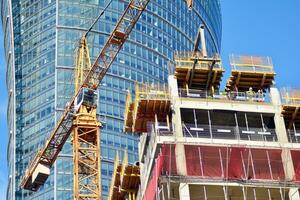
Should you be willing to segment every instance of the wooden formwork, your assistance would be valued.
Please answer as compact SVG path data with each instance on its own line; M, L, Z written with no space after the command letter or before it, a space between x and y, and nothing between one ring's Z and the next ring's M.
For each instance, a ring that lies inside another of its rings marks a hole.
M155 116L157 116L158 120L162 121L162 122L166 120L166 118L170 111L170 100L169 95L167 90L163 90L158 88L153 88L149 86L137 86L136 89L135 99L133 103L131 100L130 94L128 94L127 98L125 111L124 115L125 119L124 126L124 132L132 132L140 134L147 131L147 123L155 121Z

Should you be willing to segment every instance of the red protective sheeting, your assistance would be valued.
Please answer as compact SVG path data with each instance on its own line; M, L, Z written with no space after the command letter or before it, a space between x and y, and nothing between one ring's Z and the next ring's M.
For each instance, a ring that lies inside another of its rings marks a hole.
M161 155L164 157L162 173L165 175L177 175L176 157L175 156L175 145L169 144L164 144L161 149Z
M291 155L293 163L295 173L294 178L295 181L300 181L300 151L295 150L291 150Z
M188 163L186 167L187 167L187 175L190 176L203 176L203 171L201 165L201 155L200 157L201 148L197 146L185 146L185 148L186 162ZM195 164L190 164L193 163Z
M245 176L243 166L242 156L246 149L244 148L231 148L230 150L230 154L228 166L228 179L241 179L245 178Z
M281 150L267 149L256 149L232 147L201 146L185 145L185 151L187 166L187 176L199 176L204 178L208 178L239 180L261 180L259 179L268 180L284 180L285 176L281 156Z
M152 172L152 176L147 186L147 188L143 197L143 200L155 200L156 196L156 192L158 187L158 179L162 171L164 160L164 156L160 154L155 161L155 164Z
M271 150L273 151L268 150L267 152L268 152L270 160L271 168L272 172L272 176L273 180L285 180L285 176L283 164L282 159L282 151L280 150Z
M161 149L161 153L160 153L155 161L154 167L152 171L152 175L150 180L147 186L145 193L143 197L143 200L155 200L158 186L158 180L161 174L168 175L173 174L171 175L176 175L177 173L176 163L175 154L175 145L163 145Z

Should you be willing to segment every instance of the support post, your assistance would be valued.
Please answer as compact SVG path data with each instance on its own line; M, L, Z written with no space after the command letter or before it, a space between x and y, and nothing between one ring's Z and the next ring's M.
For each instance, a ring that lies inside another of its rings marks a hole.
M190 200L190 197L189 184L185 183L180 183L179 188L179 194L180 200Z

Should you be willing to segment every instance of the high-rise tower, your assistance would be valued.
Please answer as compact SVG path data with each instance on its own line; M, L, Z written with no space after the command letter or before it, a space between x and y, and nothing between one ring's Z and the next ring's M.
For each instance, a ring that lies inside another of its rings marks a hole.
M73 93L74 51L80 37L89 26L108 1L104 0L15 0L1 0L1 16L5 42L5 52L7 67L7 86L9 93L8 116L9 139L8 148L8 161L9 177L7 193L7 199L72 199L72 147L70 142L65 146L52 170L52 174L44 186L36 193L21 190L19 186L21 177L28 163L49 135L66 103ZM200 24L205 24L208 53L219 52L221 39L221 18L219 0L194 0L193 7L190 11L183 0L153 0L149 4L147 9L137 24L128 41L123 48L101 86L99 111L105 124L101 132L102 174L102 187L103 197L106 197L110 178L113 170L113 162L115 151L127 148L130 162L137 160L137 140L134 135L122 135L124 105L127 88L134 90L134 82L166 82L168 61L173 58L173 50L188 50L193 49L194 41ZM92 59L96 56L124 8L126 3L122 1L114 0L102 19L97 23L88 39Z

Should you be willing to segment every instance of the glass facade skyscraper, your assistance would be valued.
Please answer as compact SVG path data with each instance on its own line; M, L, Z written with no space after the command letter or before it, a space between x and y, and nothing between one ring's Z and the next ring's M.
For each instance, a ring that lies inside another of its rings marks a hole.
M5 54L7 66L7 88L9 92L9 97L7 113L9 133L9 139L7 156L8 160L9 178L7 190L7 199L73 199L72 192L72 147L70 142L66 143L55 164L51 171L51 175L44 186L37 192L31 192L23 190L19 186L21 178L27 165L48 137L65 106L66 103L73 94L73 85L74 53L80 37L93 21L103 7L107 4L109 0L1 0L1 15L4 38ZM102 83L100 90L98 112L101 116L104 123L101 133L102 181L102 195L106 199L109 186L109 182L113 169L114 156L116 151L122 152L127 148L130 162L137 160L137 149L138 139L132 135L122 134L124 105L127 89L134 90L135 82L167 82L168 62L172 59L174 50L192 50L195 38L200 24L205 22L206 30L207 49L210 53L219 52L221 40L221 17L220 4L218 0L194 0L193 8L189 11L184 0L150 0L149 4ZM96 57L126 5L123 1L114 0L105 14L98 22L88 37L88 42L92 59Z

